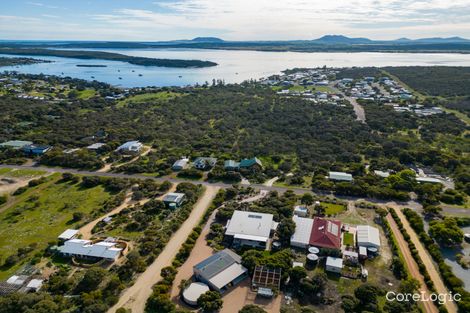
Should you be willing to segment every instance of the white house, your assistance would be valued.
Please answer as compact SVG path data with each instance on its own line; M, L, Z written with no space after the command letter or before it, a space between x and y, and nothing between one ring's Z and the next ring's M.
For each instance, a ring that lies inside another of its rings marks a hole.
M75 239L70 239L72 240L65 241L64 245L59 247L58 250L62 255L72 257L76 256L82 258L105 259L111 261L115 261L120 255L123 249L115 247L117 243L104 241L102 242L93 243L89 240Z
M182 205L183 201L184 201L185 195L184 193L169 193L163 198L163 202L168 206L174 208L176 208Z
M173 164L172 168L173 170L178 171L185 169L188 167L189 159L187 158L183 158L178 160Z
M331 171L329 173L328 179L338 181L344 181L351 182L353 179L352 175L348 173L343 172L339 172Z
M324 268L328 271L336 273L341 273L343 266L343 260L342 258L328 257L327 256L326 264L326 268Z
M372 247L375 248L380 249L381 244L380 241L380 234L378 229L374 227L367 225L360 225L356 227L356 242L359 247L364 247L368 248Z
M265 249L272 232L275 231L278 225L273 219L273 215L271 214L242 211L235 210L231 219L227 222L225 235L233 238L233 246L249 246L263 248Z
M141 142L137 141L130 141L123 144L116 149L117 152L124 153L133 153L131 154L139 153L143 147L143 145Z

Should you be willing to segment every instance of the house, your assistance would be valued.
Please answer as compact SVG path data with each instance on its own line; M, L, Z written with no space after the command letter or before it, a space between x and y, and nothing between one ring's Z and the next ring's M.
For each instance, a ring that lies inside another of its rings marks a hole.
M291 238L290 242L291 246L299 248L307 248L310 243L310 239L314 220L312 219L300 217L294 215L293 220L296 226L295 231Z
M199 157L193 162L193 166L198 169L201 170L206 170L212 168L216 165L217 161L217 159L216 158L208 157Z
M74 239L78 236L79 232L79 230L72 229L68 229L66 230L58 236L58 239L62 241L65 241L69 240Z
M46 145L38 145L32 144L23 147L23 151L28 154L33 155L43 155L53 147Z
M172 208L176 208L181 206L184 201L185 195L184 193L169 193L163 198L163 202L169 207Z
M178 160L173 164L172 169L175 171L179 171L187 168L188 167L189 159L184 157L184 158Z
M33 144L34 143L30 141L26 141L15 140L11 141L4 142L0 144L0 148L7 148L17 150L23 149L25 146L29 146Z
M239 168L242 169L242 168L249 169L262 169L263 166L261 161L258 158L254 157L255 158L248 159L244 159L240 161Z
M375 248L379 250L381 245L380 240L380 234L378 229L374 227L367 225L360 225L356 227L356 242L359 247L371 248Z
M32 279L26 286L26 290L30 292L38 292L41 288L43 284L44 280L42 279Z
M257 291L257 295L270 298L274 296L274 290L279 290L282 276L282 268L273 268L266 266L256 266L254 271L251 285L252 289Z
M351 182L353 179L351 174L343 172L339 172L331 171L330 170L328 178L331 180L340 181L344 181Z
M439 179L431 177L417 177L416 180L419 183L423 183L438 184L442 184L442 183Z
M308 208L306 207L297 205L294 209L294 215L301 217L307 217L308 215Z
M95 143L93 144L92 144L86 147L86 149L90 150L94 150L94 151L98 150L102 148L107 144L103 143Z
M230 220L227 222L225 235L231 238L232 242L235 247L242 246L249 246L266 249L268 246L268 242L272 233L277 229L278 224L273 219L273 214L259 213L244 211L235 210Z
M339 221L322 219L318 217L314 219L309 244L316 247L322 248L339 250L341 247L341 222Z
M380 177L385 178L386 178L390 176L390 172L386 171L376 170L374 170L374 174Z
M59 247L58 250L62 255L70 257L76 257L88 259L104 259L110 261L116 261L120 255L123 249L115 247L118 243L109 241L105 241L94 243L90 240L74 239L70 239L72 240L65 241L64 245Z
M233 160L226 160L224 163L224 169L227 171L237 171L239 168L240 163Z
M343 264L343 260L342 258L328 257L327 256L326 265L326 271L329 271L335 273L340 273L342 272Z
M143 147L143 145L141 142L137 141L128 141L117 148L116 151L124 154L128 153L129 154L135 154L140 153Z
M194 266L193 269L194 275L196 279L210 286L214 290L223 293L231 287L237 284L247 277L248 271L245 267L241 265L242 261L240 256L228 249L220 251Z

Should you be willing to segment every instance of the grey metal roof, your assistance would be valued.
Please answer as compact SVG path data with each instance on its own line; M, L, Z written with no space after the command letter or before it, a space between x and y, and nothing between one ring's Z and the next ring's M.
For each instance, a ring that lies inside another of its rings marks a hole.
M208 280L215 276L219 273L230 267L233 263L241 263L241 257L236 254L228 249L225 249L211 256L210 257L194 266L194 268L200 271L201 275L207 280Z

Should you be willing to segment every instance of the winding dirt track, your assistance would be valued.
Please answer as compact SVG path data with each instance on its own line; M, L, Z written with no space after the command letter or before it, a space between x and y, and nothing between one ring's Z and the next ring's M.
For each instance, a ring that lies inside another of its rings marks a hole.
M116 312L117 309L123 307L129 309L134 313L143 313L145 308L146 301L150 296L152 292L152 286L161 279L160 272L163 267L170 266L179 249L186 240L192 230L198 223L212 202L217 193L220 188L212 186L207 186L203 195L195 205L189 217L174 234L163 250L153 263L147 268L145 272L140 275L132 286L124 291L121 295L118 303L111 308L108 313Z
M405 264L409 271L411 277L417 279L420 284L419 292L424 292L429 299L430 292L426 286L423 278L419 271L418 266L412 256L409 247L397 225L395 221L389 213L387 216L387 220L396 239L400 250L404 258ZM426 313L438 313L438 309L432 302L428 301L424 301L420 303L422 303Z
M431 257L428 253L426 249L421 242L419 238L409 223L402 211L398 207L393 207L398 216L403 224L404 227L409 235L417 250L419 255L423 262L434 284L437 294L450 294L444 283L438 271L437 270ZM458 311L457 307L454 302L446 302L445 307L449 313L457 313Z

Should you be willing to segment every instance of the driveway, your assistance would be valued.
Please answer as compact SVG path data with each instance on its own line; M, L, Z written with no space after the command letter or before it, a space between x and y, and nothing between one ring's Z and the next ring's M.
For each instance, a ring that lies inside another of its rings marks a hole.
M206 211L211 204L217 193L220 188L212 186L207 186L202 196L194 206L192 211L189 217L173 235L170 240L155 261L138 277L133 285L122 293L117 304L107 311L110 313L115 312L119 308L123 307L130 310L134 313L144 313L145 305L147 300L152 293L152 288L154 284L161 280L161 269L171 265L173 260L178 252L183 243L184 243L194 227L197 226Z

